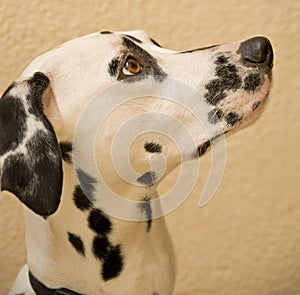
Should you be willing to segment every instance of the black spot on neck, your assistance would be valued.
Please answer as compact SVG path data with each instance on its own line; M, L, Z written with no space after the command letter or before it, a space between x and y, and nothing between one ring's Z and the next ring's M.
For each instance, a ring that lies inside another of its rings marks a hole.
M79 168L75 170L80 183L80 185L87 197L93 202L95 201L94 193L95 191L95 184L97 183L96 179L95 179L89 175L89 174L82 170L82 169Z
M146 231L149 233L151 229L152 221L152 210L150 201L151 199L147 197L145 197L145 198L141 204L139 205L139 209L145 214L147 221L147 226Z
M154 184L156 182L157 178L156 174L155 173L155 172L150 171L148 172L147 172L138 178L137 181L138 182L141 184L149 186Z
M61 141L59 144L62 158L66 163L71 164L72 162L72 143L69 141Z
M99 209L93 209L90 213L88 219L88 224L91 229L98 234L102 236L105 236L111 232L112 226L112 225L108 217Z
M82 240L79 236L72 233L68 232L68 239L71 244L75 249L78 253L84 256L85 256L85 248Z
M82 190L80 186L81 185L76 185L73 194L73 199L77 208L78 208L82 211L84 211L89 209L92 207L92 203L86 196Z
M106 258L103 263L102 270L101 274L104 281L108 281L109 280L117 277L121 272L123 268L123 256L121 252L121 246L119 245L115 245L117 246L112 246Z
M96 257L102 261L104 261L108 256L110 250L112 246L107 237L108 236L104 236L96 235L93 241L93 253L95 256Z
M144 145L144 147L147 152L154 153L161 153L162 149L161 145L157 143L151 142L146 142Z

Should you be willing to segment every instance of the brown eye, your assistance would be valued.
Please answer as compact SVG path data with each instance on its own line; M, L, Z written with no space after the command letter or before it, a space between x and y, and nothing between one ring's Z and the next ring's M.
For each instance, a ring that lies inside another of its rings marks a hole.
M131 58L129 58L126 62L124 68L124 74L135 75L139 74L142 69L142 66L135 60Z

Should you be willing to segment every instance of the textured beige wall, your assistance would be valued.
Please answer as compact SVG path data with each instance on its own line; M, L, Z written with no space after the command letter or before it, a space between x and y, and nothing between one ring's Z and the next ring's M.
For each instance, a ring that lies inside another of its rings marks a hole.
M299 92L300 88L300 33L300 1L282 1L262 0L245 1L241 0L203 1L198 0L106 1L87 0L75 1L33 1L0 0L0 89L1 93L14 80L34 57L67 40L88 33L105 29L112 30L143 29L165 46L174 49L184 49L242 39L259 34L269 36L275 48L274 86L268 106L262 118L255 125L227 139L227 165L223 180L213 201L203 208L197 208L197 202L205 177L200 179L191 197L175 212L167 217L176 250L178 263L178 276L175 295L214 294L256 294L289 295L300 294L300 120L299 116L300 104ZM25 259L24 229L21 205L16 199L3 197L0 201L0 295L5 294L15 275ZM203 167L208 167L209 154L203 159Z

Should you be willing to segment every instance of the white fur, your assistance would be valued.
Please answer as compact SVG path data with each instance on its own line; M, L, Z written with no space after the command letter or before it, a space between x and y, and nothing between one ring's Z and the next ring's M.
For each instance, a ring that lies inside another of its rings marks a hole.
M175 276L175 262L170 238L163 218L153 220L150 232L146 233L146 223L125 221L110 217L114 229L109 237L113 245L120 244L124 255L124 269L118 277L106 282L100 278L101 263L92 253L92 242L95 235L87 226L88 213L80 211L75 207L72 197L74 186L78 183L73 166L63 163L64 179L62 198L58 211L46 220L26 209L28 264L31 271L36 277L50 288L66 288L89 295L151 295L155 292L160 295L171 295L174 286ZM104 35L95 33L66 43L44 54L33 61L22 74L24 78L32 76L38 70L47 75L51 82L50 100L54 100L51 109L45 110L48 114L59 113L58 118L48 117L54 127L58 140L72 140L77 121L82 111L96 94L115 84L116 79L108 74L108 65L122 50L122 38L124 33ZM145 195L157 198L156 185L144 187L126 183L115 174L110 162L110 148L102 149L101 147L110 147L115 132L120 126L119 118L125 120L142 112L158 111L183 122L193 137L197 146L209 139L198 121L193 119L189 111L173 103L146 97L135 103L131 102L122 106L108 118L102 127L101 136L97 138L96 145L99 149L96 153L99 167L104 166L108 183L114 190L125 198L141 200ZM204 95L206 83L215 78L215 57L218 51L216 48L186 54L182 54L154 46L144 32L135 31L126 33L141 39L144 44L137 44L155 57L163 71L167 73L169 78L180 81ZM166 137L150 132L146 140L162 142L164 160L167 164L167 173L181 161L176 152L176 145L170 143ZM132 162L140 172L149 169L149 155L138 140L133 148ZM33 294L27 280L27 267L23 267L9 295L25 292L26 295ZM237 101L241 94L249 99L264 101L269 83L266 76L266 81L262 91L248 97L246 93L232 93L226 100L224 109L230 109L231 101ZM85 257L77 253L67 240L67 232L77 233L83 239L86 251ZM234 63L238 63L239 54L232 54L232 48L238 48L239 42L232 45L223 45L222 49ZM223 123L215 132L222 132L231 127ZM189 160L196 151L187 149L185 158ZM241 75L246 75L247 69L239 65ZM240 112L244 112L243 105L237 104ZM185 141L184 134L177 137ZM137 81L131 87L139 87ZM170 124L167 119L162 124ZM35 127L34 132L39 130Z

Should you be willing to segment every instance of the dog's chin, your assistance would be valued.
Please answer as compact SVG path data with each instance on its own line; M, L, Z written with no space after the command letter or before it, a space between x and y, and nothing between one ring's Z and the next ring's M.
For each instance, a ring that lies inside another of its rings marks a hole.
M217 134L206 140L202 143L198 145L197 151L194 152L192 158L195 159L200 157L203 156L213 143L220 141L220 138L226 135L226 137L250 126L258 120L261 116L267 104L267 96L266 96L263 102L248 116L244 119L231 126L227 126Z

